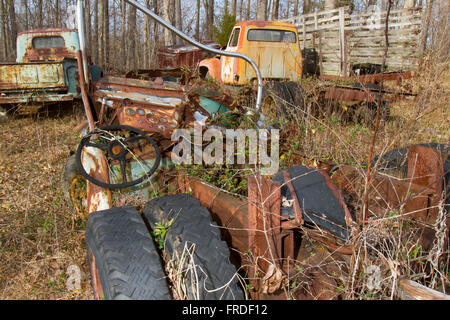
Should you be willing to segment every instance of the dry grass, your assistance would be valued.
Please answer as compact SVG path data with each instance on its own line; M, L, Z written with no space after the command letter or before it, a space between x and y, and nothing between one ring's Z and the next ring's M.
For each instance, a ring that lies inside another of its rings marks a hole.
M41 116L37 118L25 117L10 120L0 125L0 267L0 299L92 299L93 295L90 286L84 242L84 222L73 219L72 212L63 195L61 181L62 166L77 143L73 136L73 128L83 119L80 106L75 114L69 105L69 111L61 115ZM66 282L71 280L70 265L77 265L81 270L82 276L79 290L75 284L73 291L68 289Z

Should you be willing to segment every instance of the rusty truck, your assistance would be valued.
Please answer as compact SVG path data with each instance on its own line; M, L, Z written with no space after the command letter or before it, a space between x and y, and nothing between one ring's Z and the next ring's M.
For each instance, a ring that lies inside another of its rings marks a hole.
M171 139L176 129L189 129L196 125L221 127L215 120L221 114L229 118L232 107L242 114L258 113L262 98L262 76L256 62L248 56L206 47L179 31L147 8L132 0L125 0L192 44L220 55L245 59L255 71L258 90L256 106L253 110L239 106L206 80L183 84L166 80L156 74L146 79L107 76L87 85L85 72L80 72L80 86L87 120L76 153L67 161L64 178L73 202L81 201L86 207L86 250L95 299L291 299L328 299L340 297L335 291L341 270L338 263L328 263L323 268L317 261L347 262L355 249L355 237L359 224L364 223L347 204L345 196L352 193L361 182L361 169L345 166L315 168L298 165L284 168L272 176L261 176L256 169L246 180L246 193L240 196L212 185L211 180L216 179L212 167L181 171L174 163L175 157L174 146L180 139ZM448 149L412 146L401 154L411 161L402 164L403 179L377 174L372 180L377 188L368 187L375 195L369 207L374 211L406 206L420 219L430 224L437 217L440 194L445 190L444 170L448 170ZM85 64L82 2L78 1L77 10L80 48L77 54L79 69ZM133 206L115 202L117 189L133 198L145 198L141 213ZM427 231L430 237L423 245L433 243L432 229ZM194 173L202 170L212 175L200 177ZM306 287L292 287L294 283L305 283ZM303 262L313 266L305 269Z
M30 113L38 111L44 104L71 102L75 99L80 99L80 89L78 79L78 70L76 58L76 53L79 49L77 30L56 28L24 31L18 34L17 41L17 57L15 63L0 63L0 108L6 109L2 112ZM100 79L102 71L99 67L89 63L89 77L94 81Z

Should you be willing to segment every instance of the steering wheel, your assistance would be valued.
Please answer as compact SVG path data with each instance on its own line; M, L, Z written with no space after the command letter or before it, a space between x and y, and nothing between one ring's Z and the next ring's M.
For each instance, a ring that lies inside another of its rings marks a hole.
M114 189L131 187L140 183L150 176L155 172L159 165L161 158L161 154L157 144L153 139L144 132L131 126L119 125L111 125L97 128L83 137L77 149L76 156L76 163L80 170L80 174L90 182L103 188ZM105 156L109 169L109 176L114 178L119 183L109 183L98 180L87 173L81 162L82 149L86 147L91 147L100 149ZM127 163L136 162L135 168L142 172L140 177L134 179L133 172L127 172ZM154 159L153 164L148 165L148 158ZM120 170L120 174L116 174L118 170Z

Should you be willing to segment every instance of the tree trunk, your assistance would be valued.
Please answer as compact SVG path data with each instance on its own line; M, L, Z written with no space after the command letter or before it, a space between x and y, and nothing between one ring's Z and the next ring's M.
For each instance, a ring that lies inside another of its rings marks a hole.
M109 1L107 0L102 0L104 1L103 8L103 23L102 21L104 35L103 40L103 50L104 60L105 66L109 64L109 12Z
M294 9L293 16L297 16L298 14L299 4L299 0L295 0L294 7Z
M3 0L0 0L0 13L1 21L2 42L2 60L7 60L8 44L8 38L6 30L7 28L7 21L6 8Z
M257 0L257 9L256 20L265 20L266 15L267 1L265 0Z
M128 41L128 55L127 53L128 59L128 70L131 70L136 69L136 14L136 8L133 6L129 8L128 23L128 37L127 35Z
M127 43L126 38L126 11L127 13L125 0L121 0L121 56L122 66L126 67L127 63Z
M160 27L159 26L159 22L158 24L155 20L153 23L154 23L153 27L154 33L155 44L159 42L159 36L160 32L158 31ZM158 2L157 0L153 0L153 9L155 13L155 14L159 14L158 6Z
M24 12L24 20L25 18L24 24L25 30L28 30L29 28L29 24L28 9L28 5L27 0L22 0L22 5Z
M94 0L94 25L93 23L94 31L94 35L93 40L91 44L94 47L93 54L95 64L100 62L99 55L99 41L98 43L99 35L98 15L98 0Z
M246 15L246 20L250 20L250 10L251 0L247 0L247 4Z
M38 15L38 28L43 28L43 5L42 0L39 0L38 2L38 6L37 8L38 12L37 17Z
M286 13L285 18L289 18L291 5L291 0L287 0L286 7Z
M272 20L278 20L279 18L279 0L274 0L273 4L272 13Z
M428 30L430 25L432 9L433 4L433 0L426 0L425 16L424 19L423 30L422 35L420 40L419 51L419 56L422 60L426 47L426 45L428 34Z
M237 0L232 0L231 5L231 14L235 16L236 18L236 10L237 4Z
M104 66L105 61L104 48L104 38L105 34L104 25L104 0L99 0L98 3L98 28L99 32L97 40L97 44L99 53L99 63Z
M143 63L145 67L145 68L149 69L150 68L149 63L150 65L150 46L151 48L150 39L150 32L151 34L150 27L150 17L146 15L145 18L144 40L144 52ZM150 9L150 0L146 0L145 4L146 8Z
M60 3L59 5L59 0L55 0L55 8L54 25L56 27L60 27L59 23L60 19L60 14L59 9Z
M311 12L312 6L311 8L312 3L311 0L304 0L303 7L303 12L301 13L306 14L307 14Z
M201 7L200 0L197 0L196 20L195 33L195 38L196 40L200 40L200 11Z
M164 3L163 15L163 19L170 23L172 23L173 19L171 19L171 5L173 0L165 0ZM164 27L164 44L165 46L169 46L173 45L172 39L171 32L170 30Z
M242 21L243 19L243 0L240 0L239 5L239 21Z
M182 30L183 28L182 20L181 5L181 0L175 0L175 13L176 27L178 30ZM178 45L182 45L183 43L183 39L179 37L176 37L176 44Z
M9 5L8 7L9 9L10 32L10 39L11 43L10 47L11 49L9 55L13 57L17 56L16 55L16 48L17 28L17 24L15 10L15 1L13 0L8 0Z
M87 1L86 2L85 8L86 14L86 28L85 28L87 43L88 50L91 51L92 49L92 41L91 22L91 11L90 13L91 8L90 4L90 0L89 0Z

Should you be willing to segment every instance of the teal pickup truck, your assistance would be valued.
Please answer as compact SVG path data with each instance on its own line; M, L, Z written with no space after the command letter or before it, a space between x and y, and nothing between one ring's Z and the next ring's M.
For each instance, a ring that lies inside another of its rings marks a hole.
M43 29L21 32L17 38L17 58L15 63L0 63L0 108L7 110L12 106L20 113L28 113L39 110L45 104L68 101L81 98L81 92L78 79L77 54L79 47L77 30L69 29ZM102 75L101 69L89 63L90 81L97 81Z

